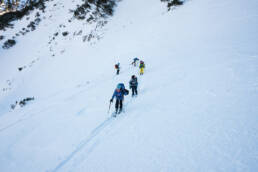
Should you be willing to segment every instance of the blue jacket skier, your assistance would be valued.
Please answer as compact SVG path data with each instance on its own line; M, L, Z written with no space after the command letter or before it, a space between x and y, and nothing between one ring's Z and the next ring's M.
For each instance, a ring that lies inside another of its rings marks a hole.
M139 60L136 56L133 60L132 65L136 66L137 61L139 61Z
M113 99L116 98L115 108L116 110L116 114L119 113L121 113L123 108L123 104L124 96L129 94L129 91L125 89L125 87L123 83L119 83L121 84L118 84L116 89L115 90L111 99L110 102L113 102Z

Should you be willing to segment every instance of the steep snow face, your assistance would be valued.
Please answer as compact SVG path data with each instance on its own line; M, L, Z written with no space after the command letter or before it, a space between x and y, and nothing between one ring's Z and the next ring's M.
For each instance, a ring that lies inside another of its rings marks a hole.
M0 171L109 171L258 171L258 149L258 129L257 125L258 103L258 51L257 47L258 37L257 29L258 25L258 2L254 0L247 2L236 0L220 1L204 0L187 1L185 5L168 12L165 5L157 0L142 1L136 0L125 0L120 2L114 15L105 26L95 29L96 25L88 25L76 20L69 22L72 17L68 10L77 3L60 0L55 7L51 1L47 6L45 18L36 30L19 39L17 45L9 50L0 50L0 82L7 91L1 91L0 106ZM131 74L137 75L139 82L139 94L137 98L125 97L124 106L125 112L113 119L108 112L109 100L117 83L124 82L127 88ZM131 66L132 59L136 56L145 61L146 67L144 76L138 76L138 68ZM10 104L16 101L33 95L36 99L24 107L10 110ZM93 32L101 38L84 43L82 37ZM121 63L121 74L116 77L114 67L115 62ZM8 35L22 24L23 20L14 29L3 34ZM49 44L57 31L58 36ZM61 36L65 31L70 33L66 36ZM17 68L27 66L21 72Z
M31 15L18 22L14 23L14 29L10 29L3 33L5 39L11 39L14 35L17 42L16 46L8 50L1 50L1 63L3 67L0 72L1 78L1 84L4 90L1 97L2 101L1 105L5 111L9 109L9 105L17 100L20 100L27 96L31 96L35 95L39 98L46 97L57 92L62 88L67 88L79 84L84 77L86 72L90 72L94 69L87 66L92 66L93 62L90 57L85 59L86 52L84 50L86 44L94 44L97 40L101 39L104 31L102 27L108 22L106 17L100 17L101 12L96 12L96 6L91 3L89 11L86 16L85 20L76 20L74 14L74 10L83 2L75 0L71 2L63 1L52 1L46 4L45 12L36 9ZM29 32L27 26L36 19L40 19L40 23L33 32ZM26 77L23 76L28 74L34 76ZM91 76L89 79L95 78L95 76ZM73 46L77 48L71 50ZM14 88L19 85L19 89ZM71 80L72 77L77 80ZM97 2L100 0L90 1ZM38 90L46 90L43 92ZM92 20L88 20L90 17Z

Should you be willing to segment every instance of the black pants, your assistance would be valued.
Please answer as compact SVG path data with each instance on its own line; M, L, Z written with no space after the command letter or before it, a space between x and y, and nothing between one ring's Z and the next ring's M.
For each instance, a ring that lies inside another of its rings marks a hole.
M119 107L120 111L122 111L123 105L123 100L120 100L116 99L115 108L117 112Z
M117 75L119 75L119 71L121 70L117 69Z
M137 86L133 86L131 87L132 89L132 96L139 94L137 92Z

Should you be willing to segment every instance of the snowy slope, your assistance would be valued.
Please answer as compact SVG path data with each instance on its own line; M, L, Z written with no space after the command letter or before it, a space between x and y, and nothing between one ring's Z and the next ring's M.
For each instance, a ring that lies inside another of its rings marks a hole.
M69 10L76 6L76 2L59 0L47 3L45 18L36 30L18 39L16 46L8 50L0 49L0 78L1 88L11 88L1 92L0 105L0 172L58 171L192 171L258 171L258 149L258 95L258 51L257 47L258 39L258 2L254 0L247 2L236 0L220 1L202 0L187 1L183 6L167 13L166 5L157 0L142 1L136 0L124 0L119 2L114 15L105 26L95 31L102 39L85 42L71 33L83 30L83 34L90 33L95 28L94 24L89 26L79 21L67 22L71 17ZM139 96L133 99L128 95L125 100L125 112L116 118L111 118L111 114L107 114L110 98L117 83L124 82L127 87L131 74L137 74L139 81ZM138 69L130 65L135 55L147 62L144 76L138 76ZM16 101L33 95L36 100L22 108L10 109L10 105ZM69 31L68 37L58 37L56 41L47 44L55 32ZM14 29L6 31L4 35L13 35L26 20L16 22ZM122 65L121 75L115 77L114 64L119 61ZM19 72L17 67L31 66ZM6 82L11 80L11 86Z

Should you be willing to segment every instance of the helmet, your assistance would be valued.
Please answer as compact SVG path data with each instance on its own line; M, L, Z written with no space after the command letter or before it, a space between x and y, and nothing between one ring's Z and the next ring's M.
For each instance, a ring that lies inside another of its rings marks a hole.
M130 78L134 79L135 77L135 75L131 75L133 76Z
M143 61L141 59L140 63L143 64Z
M122 87L119 83L117 86L117 90L118 88L120 90Z

